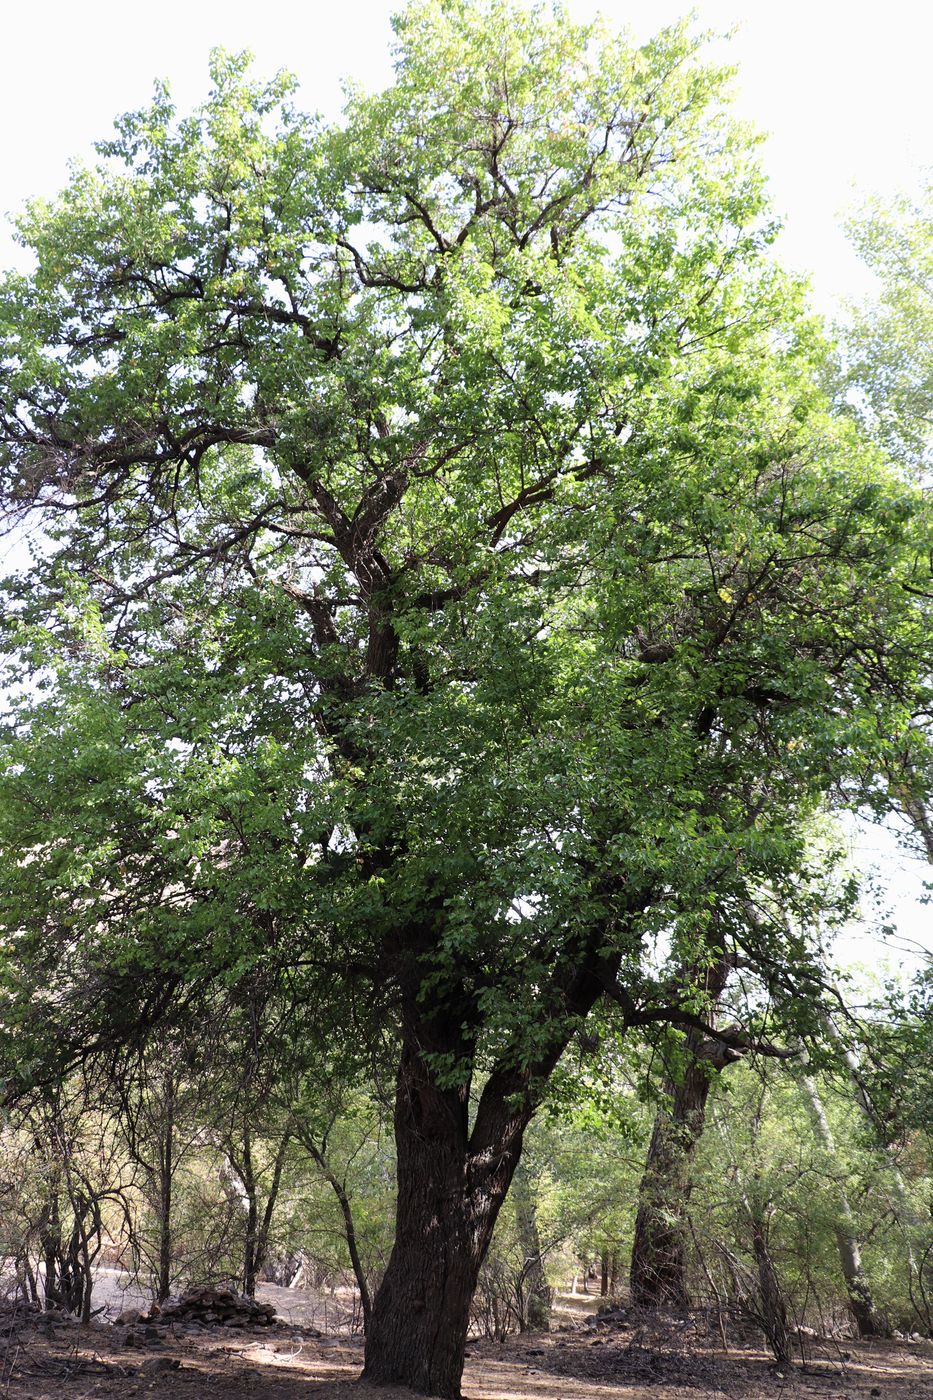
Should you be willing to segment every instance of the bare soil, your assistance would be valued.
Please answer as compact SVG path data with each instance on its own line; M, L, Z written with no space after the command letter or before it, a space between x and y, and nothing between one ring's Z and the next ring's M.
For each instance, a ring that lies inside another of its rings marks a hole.
M463 1390L473 1400L933 1400L933 1346L929 1343L837 1343L808 1338L802 1357L791 1368L777 1369L767 1353L752 1342L730 1341L729 1352L689 1321L649 1316L606 1329L574 1327L543 1336L514 1338L503 1344L471 1342ZM363 1385L356 1380L362 1365L362 1343L355 1338L315 1336L312 1329L286 1322L251 1332L220 1329L196 1336L169 1333L165 1340L127 1349L120 1330L108 1324L49 1323L11 1311L0 1316L0 1397L18 1400L126 1400L130 1397L188 1400L413 1400L407 1391Z

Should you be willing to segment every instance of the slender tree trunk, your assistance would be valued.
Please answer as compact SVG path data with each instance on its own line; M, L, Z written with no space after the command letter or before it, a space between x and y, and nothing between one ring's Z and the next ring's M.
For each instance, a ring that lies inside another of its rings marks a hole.
M692 1030L686 1039L684 1071L679 1081L670 1080L666 1086L672 1105L658 1109L640 1187L630 1270L630 1284L633 1302L643 1306L685 1308L690 1306L686 1261L687 1226L686 1221L693 1156L705 1126L707 1103L713 1075L737 1058L736 1053Z
M914 1243L924 1229L924 1222L911 1201L904 1179L897 1161L886 1142L882 1124L866 1087L857 1053L844 1039L832 1017L827 1015L824 1023L830 1035L837 1045L848 1071L859 1109L884 1159L894 1198L893 1212L901 1230L905 1246L908 1280L911 1287L918 1272L918 1264Z
M605 1297L609 1294L609 1251L604 1249L601 1253L600 1260L600 1296Z
M296 1131L300 1141L307 1151L334 1192L338 1202L344 1222L344 1235L360 1298L364 1335L368 1334L372 1315L372 1302L365 1270L360 1252L351 1201L346 1185L346 1177L342 1180L337 1177L325 1153L308 1131L299 1127Z
M792 1361L785 1300L770 1251L769 1232L772 1204L762 1195L757 1175L752 1182L747 1182L739 1161L733 1160L734 1181L751 1229L752 1253L755 1260L758 1282L754 1313L778 1362L783 1365L790 1365ZM720 1246L731 1273L734 1293L739 1301L746 1297L740 1267L731 1252ZM732 1158L729 1140L722 1123L713 1115L719 1134ZM755 1137L760 1129L760 1105L755 1117Z
M241 1157L237 1168L246 1202L246 1226L243 1259L243 1291L246 1297L251 1298L255 1297L256 1277L255 1255L257 1235L258 1217L257 1189L253 1168L251 1135L248 1127L244 1126Z
M273 1164L273 1170L264 1208L254 1236L253 1261L253 1285L254 1293L248 1296L254 1296L256 1283L267 1259L273 1217L281 1184L281 1180L290 1139L290 1133L285 1133L280 1142Z
M890 1334L890 1330L875 1309L870 1286L863 1267L855 1219L844 1186L840 1180L836 1189L837 1218L835 1232L840 1263L850 1306L860 1337L884 1336ZM816 1135L824 1151L831 1159L836 1157L835 1140L816 1083L811 1076L807 1075L801 1080Z
M245 1232L243 1244L242 1286L244 1294L250 1298L254 1297L261 1270L267 1257L272 1221L280 1187L291 1131L284 1131L274 1158L270 1183L264 1206L260 1212L261 1181L258 1175L253 1150L254 1142L249 1121L243 1121L238 1136L233 1126L223 1142L229 1169L239 1184L237 1193L241 1205L245 1205Z
M525 1302L523 1322L526 1329L532 1331L547 1331L550 1325L551 1293L544 1270L533 1188L527 1169L520 1162L515 1173L512 1189L515 1202L517 1231L523 1254L523 1290Z
M40 1304L40 1298L36 1274L33 1270L28 1255L23 1260L24 1280L23 1289L26 1301L30 1302L38 1308Z
M72 1196L72 1206L75 1218L74 1234L75 1238L73 1275L76 1285L73 1295L73 1309L84 1325L89 1324L91 1316L92 1294L93 1289L92 1260L89 1235L84 1223L84 1208L86 1203L79 1197ZM99 1229L100 1220L94 1220L95 1213L92 1206L90 1210L95 1226Z
M172 1260L172 1223L174 1160L174 1132L175 1086L170 1071L164 1078L165 1096L164 1100L165 1112L161 1148L159 1155L159 1197L157 1302L161 1304L169 1297L171 1286Z
M43 1270L43 1304L46 1311L67 1306L67 1300L63 1297L62 1262L63 1247L59 1197L60 1181L58 1170L51 1166L48 1179L47 1196L40 1219L38 1232Z
M344 1231L349 1255L360 1297L364 1334L368 1333L372 1315L372 1302L365 1270L360 1253L350 1199L343 1185L337 1182L335 1178L330 1178L335 1191L344 1221Z
M918 790L922 791L922 786L917 780L909 765L905 764L903 771L894 774L892 783L895 794L905 814L913 826L922 843L928 861L933 865L933 816Z
M750 1208L753 1253L757 1264L762 1321L767 1338L776 1359L780 1364L790 1364L792 1357L785 1302L769 1248L767 1217L754 1203Z

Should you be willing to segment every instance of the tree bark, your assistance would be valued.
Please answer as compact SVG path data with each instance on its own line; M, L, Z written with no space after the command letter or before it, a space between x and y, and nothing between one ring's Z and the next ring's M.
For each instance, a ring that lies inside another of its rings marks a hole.
M738 1057L735 1052L693 1030L686 1038L684 1071L679 1080L670 1079L666 1087L672 1106L658 1109L640 1187L630 1271L632 1301L641 1306L686 1308L690 1306L686 1261L686 1215L689 1198L691 1167L696 1148L704 1130L707 1103L713 1076Z
M690 1306L686 1261L687 1216L693 1155L705 1127L707 1103L713 1076L741 1057L739 1053L699 1030L691 1029L685 1037L682 1074L668 1077L665 1089L670 1099L670 1109L662 1105L657 1112L640 1187L630 1269L630 1289L634 1303L650 1307L669 1306L682 1309ZM712 960L684 969L684 979L705 995L713 1022L734 962L723 944L711 949Z
M550 1326L551 1296L544 1269L532 1184L526 1168L520 1162L516 1170L512 1187L515 1201L517 1231L523 1254L523 1268L522 1283L524 1304L523 1315L523 1328L532 1331L548 1331Z
M346 1179L341 1180L331 1167L325 1153L308 1131L298 1128L296 1134L334 1192L338 1202L344 1222L344 1234L360 1297L364 1335L369 1333L372 1314L372 1302L355 1226L351 1200L346 1187Z
M736 1299L752 1313L761 1327L776 1359L781 1365L790 1365L792 1360L785 1302L769 1244L770 1222L773 1205L762 1190L757 1172L752 1182L747 1183L739 1163L733 1159L734 1181L751 1229L752 1253L755 1261L757 1276L757 1298L750 1302L743 1284L740 1267L729 1251L721 1247L730 1269ZM732 1157L728 1138L721 1122L717 1121L718 1132ZM760 1111L755 1116L755 1133L757 1138Z
M253 1254L254 1292L250 1296L255 1296L255 1285L265 1265L268 1254L272 1222L280 1188L284 1166L290 1140L289 1132L285 1132L279 1143L273 1163L272 1175L262 1215L259 1219L254 1241Z
M256 1278L255 1255L258 1220L257 1188L253 1169L251 1136L248 1126L244 1130L241 1156L238 1169L246 1202L246 1227L243 1257L243 1293L248 1298L255 1297Z
M517 1164L523 1134L534 1108L519 1074L492 1074L482 1094L473 1131L469 1131L469 1080L449 1088L439 1085L426 1056L473 1054L459 1033L426 1023L411 1006L406 1014L395 1110L398 1188L395 1243L383 1281L375 1297L366 1345L364 1379L380 1384L395 1384L450 1400L459 1397L472 1298L497 1217Z
M921 1238L925 1223L911 1201L897 1160L886 1140L883 1125L872 1101L863 1077L858 1055L851 1045L846 1042L833 1018L827 1014L824 1025L837 1046L847 1069L853 1088L857 1105L869 1129L884 1163L893 1194L892 1209L903 1236L907 1268L908 1288L913 1297L913 1283L919 1272L919 1263L915 1249L915 1238ZM918 1310L918 1316L925 1320L924 1314Z
M890 1336L890 1330L875 1308L869 1282L863 1267L855 1220L844 1185L840 1181L836 1188L837 1217L835 1231L839 1259L851 1310L860 1337ZM807 1075L801 1080L816 1135L828 1157L834 1159L836 1155L835 1140L816 1083L811 1076Z
M398 1183L395 1242L386 1273L374 1300L371 1325L366 1339L364 1379L379 1384L397 1384L425 1394L458 1400L472 1298L481 1264L517 1158L520 1138L496 1162L481 1163L470 1150L468 1127L468 1095L466 1087L444 1089L436 1084L414 1035L407 1036L398 1078L395 1118Z
M175 1085L173 1075L169 1070L163 1080L165 1113L162 1139L160 1145L158 1168L159 1175L158 1268L156 1301L161 1304L169 1297L171 1289L173 1249L172 1215L173 1203L173 1181L176 1164L174 1158L175 1111Z
M605 952L606 929L601 925L576 941L554 965L547 985L539 992L540 1027L547 1028L530 1063L527 1054L528 1037L522 1032L503 1050L480 1095L472 1130L469 1124L470 1087L482 1017L470 993L438 997L436 985L427 989L417 940L409 941L401 974L401 1050L395 1108L398 1189L395 1244L375 1300L365 1351L364 1379L377 1384L395 1384L446 1400L458 1400L472 1299L494 1226L519 1160L524 1134L562 1052L618 970L619 954ZM629 919L642 911L648 896L633 889L618 919ZM422 947L426 953L434 946L433 930L427 930ZM438 1064L450 1082L438 1078Z
M235 1127L231 1127L224 1141L224 1148L229 1169L238 1182L236 1193L245 1213L245 1230L243 1244L242 1288L245 1296L253 1299L259 1278L267 1257L272 1223L291 1134L289 1130L283 1131L274 1158L264 1207L261 1208L261 1166L258 1173L253 1151L254 1141L249 1121L242 1121L238 1140Z
M395 1111L398 1186L395 1243L383 1280L375 1297L365 1351L364 1379L377 1384L394 1384L447 1400L458 1400L473 1294L500 1210L518 1163L524 1135L549 1077L576 1026L572 1018L586 1015L603 989L593 962L582 953L560 990L566 1012L563 1025L534 1065L523 1069L506 1060L492 1071L480 1097L472 1132L469 1127L470 1078L449 1088L439 1083L428 1061L434 1054L450 1063L473 1064L476 1049L462 1030L463 1019L456 1008L446 1007L443 1026L422 1016L414 996L405 1009Z
M761 1320L768 1342L777 1361L787 1366L792 1361L786 1306L769 1247L767 1213L754 1202L750 1209L753 1252L758 1272L761 1313Z

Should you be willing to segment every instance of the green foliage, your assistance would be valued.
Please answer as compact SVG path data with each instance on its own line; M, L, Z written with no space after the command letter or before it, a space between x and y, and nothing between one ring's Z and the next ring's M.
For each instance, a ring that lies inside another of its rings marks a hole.
M822 396L826 349L794 285L768 259L773 230L750 135L727 114L727 75L709 66L688 27L668 29L641 48L542 9L455 3L413 4L397 22L396 82L380 95L352 94L342 123L330 127L295 111L288 77L258 83L243 57L215 54L210 97L192 116L178 117L165 90L127 117L56 201L33 204L18 225L36 269L0 285L0 497L13 516L39 515L50 541L26 580L10 581L4 635L10 673L28 677L9 705L0 772L4 1023L23 1078L54 1074L83 1048L117 1042L206 995L266 977L305 1010L306 1033L359 1060L407 1026L441 1087L463 1086L476 1068L514 1073L532 1099L604 989L629 1027L690 1020L704 1011L680 973L726 946L741 951L804 1024L807 1004L785 994L819 982L813 949L802 935L826 886L808 850L807 822L827 799L875 772L909 708L924 652L925 610L905 585L929 546L924 501Z
M734 1291L736 1266L754 1272L749 1215L754 1211L767 1221L769 1245L794 1321L825 1331L851 1328L836 1236L839 1227L851 1229L862 1247L862 1260L876 1307L891 1325L911 1331L922 1321L913 1308L910 1239L929 1191L930 1155L916 1154L903 1197L898 1191L896 1159L887 1158L882 1145L866 1136L849 1079L824 1079L820 1090L836 1143L831 1154L815 1133L797 1075L782 1068L780 1074L740 1066L716 1085L712 1129L704 1135L698 1154L691 1205L697 1295L710 1291L701 1258L726 1298ZM840 1191L847 1197L853 1215L847 1220L840 1214Z
M933 186L928 175L913 199L905 196L887 203L875 198L849 225L850 236L860 256L877 278L880 290L873 301L853 309L852 324L845 337L849 382L890 454L916 473L929 468L933 417Z
M917 973L907 986L889 984L864 1029L866 1056L860 1071L867 1094L874 1108L876 1132L882 1143L905 1150L912 1143L925 1144L928 1151L933 1141L933 970L928 966ZM904 1083L910 1084L910 1094L903 1094Z

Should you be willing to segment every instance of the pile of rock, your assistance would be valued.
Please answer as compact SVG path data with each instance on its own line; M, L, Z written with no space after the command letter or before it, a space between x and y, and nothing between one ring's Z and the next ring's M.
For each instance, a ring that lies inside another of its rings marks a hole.
M116 1319L117 1325L147 1324L147 1328L174 1325L199 1328L220 1327L235 1329L271 1325L275 1319L275 1306L236 1293L233 1289L204 1285L190 1288L180 1296L168 1299L161 1305L155 1304L146 1312L131 1310L123 1313Z
M590 1328L601 1328L620 1327L626 1323L628 1310L620 1305L608 1305L600 1308L597 1313L586 1316L584 1320L584 1325Z

